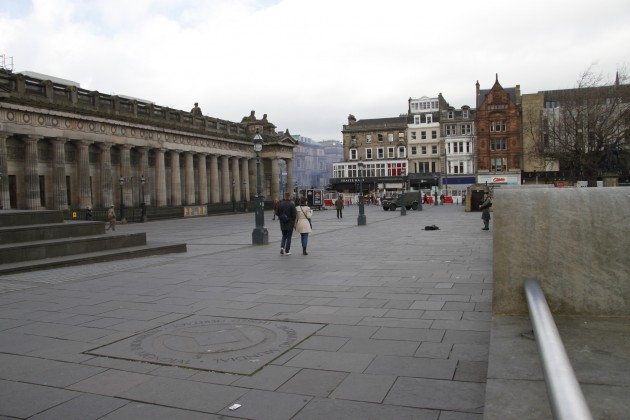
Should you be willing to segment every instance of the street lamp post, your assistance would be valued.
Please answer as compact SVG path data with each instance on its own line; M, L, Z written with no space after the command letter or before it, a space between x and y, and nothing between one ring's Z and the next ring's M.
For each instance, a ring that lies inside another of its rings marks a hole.
M257 130L253 140L254 144L254 150L256 153L256 195L255 218L255 227L252 233L252 244L257 245L265 245L269 243L268 232L264 225L264 198L261 193L262 185L262 181L260 171L260 152L262 151L263 143L263 139Z
M141 178L141 222L143 223L147 222L146 207L144 189L144 185L146 181L144 175L142 175Z
M364 213L364 200L362 188L364 163L361 161L358 162L359 180L359 205L358 226L362 226L366 225L366 217Z
M121 176L119 179L120 189L120 222L122 223L126 223L126 221L124 213L125 208L124 204L124 200L123 187L125 182L125 178Z
M423 201L422 182L422 178L419 183L418 190L419 188L419 198L418 209L419 211L423 211Z
M434 174L435 187L434 194L435 199L434 201L434 205L437 206L438 204L438 198L437 187L438 185L437 176L438 175Z
M401 201L401 216L406 216L406 203L405 199L406 191L405 193L406 181L404 177L403 178L402 188Z
M287 188L287 172L282 172L281 174L282 192L282 196L283 198Z

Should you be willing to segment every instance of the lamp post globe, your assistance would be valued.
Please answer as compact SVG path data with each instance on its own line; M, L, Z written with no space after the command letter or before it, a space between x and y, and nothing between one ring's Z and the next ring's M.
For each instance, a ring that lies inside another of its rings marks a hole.
M255 227L252 233L252 244L257 245L265 245L269 243L268 232L264 225L264 198L261 192L262 181L260 171L260 152L262 151L263 143L263 139L257 130L256 134L253 139L254 146L254 150L256 154L256 193L255 216Z
M363 175L364 163L360 160L357 165L358 166L359 184L359 213L357 221L358 226L366 226L366 218L364 210L364 201L362 185L363 179Z

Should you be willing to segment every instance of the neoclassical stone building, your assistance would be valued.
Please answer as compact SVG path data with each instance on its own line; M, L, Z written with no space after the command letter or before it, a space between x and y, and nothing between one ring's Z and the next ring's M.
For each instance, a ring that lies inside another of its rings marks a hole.
M234 205L244 206L256 196L256 157L253 146L253 138L258 131L265 140L261 156L262 192L267 202L280 194L279 160L284 160L289 186L293 183L292 164L293 150L297 143L288 132L276 132L276 127L264 117L258 120L253 111L238 123L204 116L196 109L190 112L172 109L146 101L85 90L73 82L12 72L0 69L0 203L4 209L44 209L79 210L91 206L99 210L113 205L137 208L143 202L153 210L161 208L195 206L195 211L219 211Z

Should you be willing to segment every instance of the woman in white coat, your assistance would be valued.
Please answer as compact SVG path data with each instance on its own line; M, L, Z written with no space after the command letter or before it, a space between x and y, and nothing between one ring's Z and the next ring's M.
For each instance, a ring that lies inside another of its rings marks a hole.
M311 221L312 215L312 210L308 207L306 197L300 197L300 205L296 209L297 216L296 221L294 228L301 236L301 242L303 250L303 255L308 255L307 250L308 240L308 236L311 231L312 233L312 225Z

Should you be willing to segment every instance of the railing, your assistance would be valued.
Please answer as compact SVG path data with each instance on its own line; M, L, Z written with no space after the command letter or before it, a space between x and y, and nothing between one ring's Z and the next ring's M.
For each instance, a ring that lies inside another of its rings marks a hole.
M538 283L532 279L525 282L524 287L539 354L542 364L544 377L549 400L554 419L561 420L589 420L593 419L571 365L544 295Z

